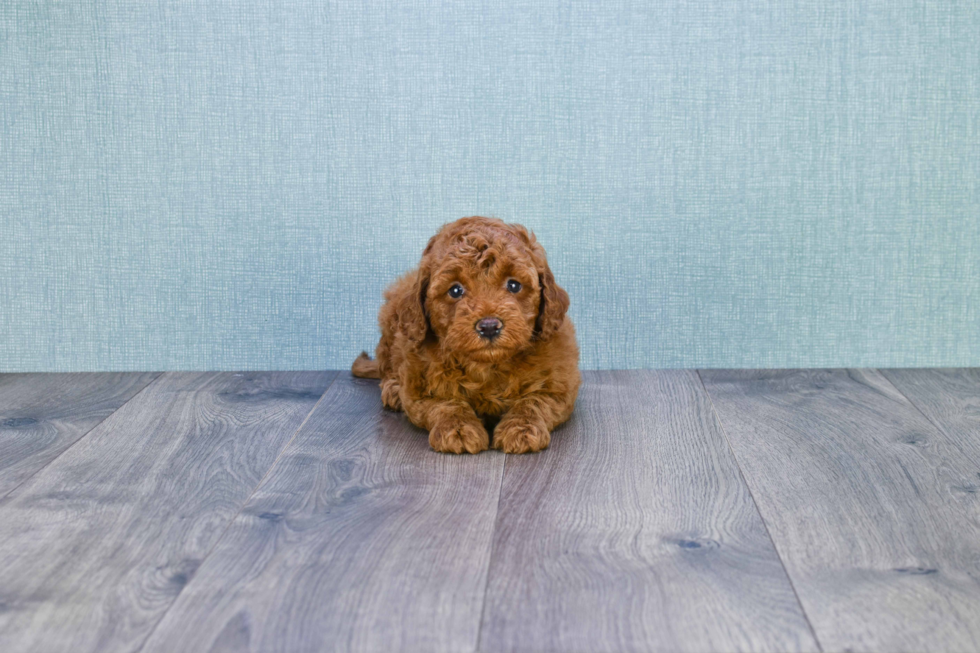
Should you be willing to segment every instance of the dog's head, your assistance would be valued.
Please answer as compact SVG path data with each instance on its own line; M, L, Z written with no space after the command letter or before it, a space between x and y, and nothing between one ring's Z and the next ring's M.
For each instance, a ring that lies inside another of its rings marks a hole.
M444 347L458 355L484 362L497 361L529 347L535 342L549 339L561 325L569 305L569 296L556 282L548 265L544 249L524 227L489 218L468 217L446 225L428 242L419 267L416 288L405 326L409 337L420 343L427 338L437 338Z

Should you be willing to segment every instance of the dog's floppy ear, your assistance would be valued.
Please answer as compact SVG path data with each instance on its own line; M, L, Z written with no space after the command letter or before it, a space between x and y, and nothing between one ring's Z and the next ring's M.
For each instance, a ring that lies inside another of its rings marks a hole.
M410 288L410 292L404 295L398 309L400 329L413 343L420 344L432 333L425 306L431 271L431 264L428 255L434 245L434 236L430 241L424 252L415 281Z
M408 338L418 344L423 343L431 329L428 320L425 309L425 303L429 280L428 271L419 268L417 282L413 285L411 295L407 296L399 316L403 331Z
M547 340L560 328L570 304L569 296L566 291L557 284L549 267L542 248L538 244L536 248L539 261L538 275L539 273L540 295L539 312L535 326L535 337L540 340Z

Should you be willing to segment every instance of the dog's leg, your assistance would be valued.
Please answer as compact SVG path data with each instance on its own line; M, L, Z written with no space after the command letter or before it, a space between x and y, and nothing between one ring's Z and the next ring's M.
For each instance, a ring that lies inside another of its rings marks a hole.
M471 407L464 402L427 399L415 399L403 395L402 405L410 420L419 427L429 430L429 443L434 450L446 453L477 453L489 448L489 436L482 422Z
M575 401L562 396L534 393L521 398L502 417L494 431L493 448L502 450L506 453L521 453L538 452L548 447L550 443L550 432L556 426L567 420L572 411Z

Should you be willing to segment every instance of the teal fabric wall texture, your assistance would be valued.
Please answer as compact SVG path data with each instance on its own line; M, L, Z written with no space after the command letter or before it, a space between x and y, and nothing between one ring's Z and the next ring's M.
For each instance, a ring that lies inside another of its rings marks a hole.
M557 277L570 292L585 368L980 365L980 10L976 3L902 0L583 2L492 0L484 2L33 2L8 0L0 8L0 370L346 368L360 349L374 350L377 308L386 283L415 264L428 237L444 222L474 213L528 224L547 247Z

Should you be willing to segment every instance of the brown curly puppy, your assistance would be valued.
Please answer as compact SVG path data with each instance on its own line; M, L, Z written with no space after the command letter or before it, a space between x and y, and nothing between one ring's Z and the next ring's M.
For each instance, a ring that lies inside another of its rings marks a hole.
M395 281L385 292L386 302L378 313L382 335L373 361L364 352L351 366L354 376L380 379L384 407L404 411L414 424L429 431L429 444L438 452L477 453L491 446L484 418L489 424L499 418L493 437L493 447L509 453L537 452L549 446L551 430L571 415L579 387L578 352L573 325L565 315L569 305L568 295L555 281L540 243L522 226L484 217L467 217L444 226L427 244L418 268Z

